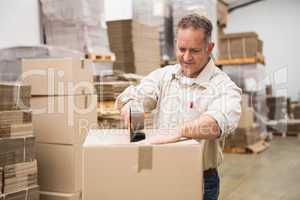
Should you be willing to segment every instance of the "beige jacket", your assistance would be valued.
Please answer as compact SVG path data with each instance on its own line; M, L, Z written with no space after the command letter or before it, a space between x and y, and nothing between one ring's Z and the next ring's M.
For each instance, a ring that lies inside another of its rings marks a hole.
M240 102L241 100L241 91L230 79L227 75L215 66L211 59L197 78L186 78L181 72L179 64L167 66L154 71L144 78L140 84L136 87L132 86L128 87L116 100L117 107L121 109L124 105L132 100L136 100L144 102L145 110L150 110L155 107L153 112L155 116L154 124L154 128L172 128L170 129L178 128L186 121L195 119L203 114L209 115L215 119L218 123L222 132L221 138L214 140L204 140L204 170L211 168L215 168L219 166L223 158L219 140L228 134L234 131L238 124L240 116L241 108Z

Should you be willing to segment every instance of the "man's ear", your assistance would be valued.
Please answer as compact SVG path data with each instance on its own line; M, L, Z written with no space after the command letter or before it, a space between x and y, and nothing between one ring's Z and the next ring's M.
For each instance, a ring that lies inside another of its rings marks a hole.
M209 42L207 47L207 51L209 55L210 55L215 45L215 43L211 42Z

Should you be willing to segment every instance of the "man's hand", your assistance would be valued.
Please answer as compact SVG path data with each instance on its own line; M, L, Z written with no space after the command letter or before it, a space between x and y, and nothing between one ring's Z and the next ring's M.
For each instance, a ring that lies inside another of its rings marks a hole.
M182 136L181 137L181 132L177 129L160 129L160 133L154 136L153 136L146 140L146 143L153 144L161 144L174 143L180 141Z

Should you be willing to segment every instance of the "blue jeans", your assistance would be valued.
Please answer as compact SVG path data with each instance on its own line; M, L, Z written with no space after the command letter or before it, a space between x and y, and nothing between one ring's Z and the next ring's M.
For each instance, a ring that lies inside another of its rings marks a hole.
M219 176L217 171L216 169L213 173L208 176L204 176L204 193L203 200L218 200L219 193L219 189L220 183Z

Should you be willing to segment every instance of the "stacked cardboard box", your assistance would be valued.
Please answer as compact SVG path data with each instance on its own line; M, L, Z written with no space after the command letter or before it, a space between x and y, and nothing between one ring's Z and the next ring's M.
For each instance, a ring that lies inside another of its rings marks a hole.
M66 49L63 48L44 45L37 45L35 46L16 46L12 47L4 48L0 50L0 81L9 81L14 82L22 79L21 74L22 76L21 59L28 58L65 58L63 57L77 58L79 59L84 57L84 55L78 51Z
M254 122L254 110L251 106L250 108L249 100L249 96L245 94L243 96L242 94L241 112L242 110L241 115L239 123L237 128L234 133L231 134L226 138L225 147L235 147L244 148L257 142L261 139L261 131L260 127L256 124Z
M117 21L111 21L107 22L108 27L109 41L110 47L112 51L116 54L116 61L114 64L114 70L120 70L124 72L128 72L140 74L145 75L149 73L160 66L160 57L159 36L159 32L157 28L152 27L130 20L121 20Z
M92 81L93 77L90 66L90 62L86 60L72 59L26 59L22 61L23 73L29 73L33 71L40 71L39 76L32 75L25 78L24 81L32 86L32 97L31 102L33 110L33 124L36 135L37 143L36 147L37 151L37 158L39 162L39 181L42 194L41 199L59 199L62 197L79 197L82 190L81 179L81 148L87 132L91 127L97 128L97 119L96 106L97 98L94 94L94 90Z
M78 50L84 53L98 53L103 54L110 53L108 43L107 33L104 25L104 1L92 0L81 0L77 1L67 0L41 0L42 16L42 20L45 32L46 43L52 45Z
M126 88L130 86L130 82L126 81L113 81L111 82L101 82L95 83L96 93L97 91L98 97L98 101L113 100L115 100L117 96L123 92Z
M225 34L220 36L219 53L219 58L222 59L230 59L241 58L256 57L258 53L262 56L263 47L263 43L255 32L244 32L242 33L237 33Z
M19 83L0 83L0 141L0 167L1 165L0 174L0 199L2 194L2 199L17 199L24 200L28 199L37 200L39 199L39 194L37 182L37 162L35 158L35 138L33 133L32 120L32 113L30 109L30 99L31 97L30 86ZM27 196L25 193L30 191Z
M175 58L174 52L174 48L173 44L174 42L173 33L172 14L171 1L167 0L162 0L158 1L154 0L135 0L131 3L133 3L133 20L138 22L149 26L156 27L159 29L161 60L169 60Z
M115 101L117 96L121 93L129 86L133 84L137 84L138 80L129 80L124 77L124 74L116 74L109 76L98 76L94 77L94 83L98 99L98 106L97 110L98 114L98 121L99 127L103 129L115 128L119 129L121 128L125 128L125 125L122 119L121 119L119 111L115 107Z
M276 120L283 119L287 118L287 98L285 97L267 97L267 106L269 110L268 114L268 118L271 120Z
M198 200L203 198L202 162L203 158L203 142L198 143L192 140L170 145L156 145L130 144L130 137L127 130L111 130L94 130L88 136L84 144L83 153L83 174L84 172L83 180L84 188L83 195L83 199L95 200L100 199L114 200L119 199L138 199L151 200L155 199L174 200L181 199ZM165 133L158 130L145 131L147 138L152 136ZM166 189L171 186L172 190Z

